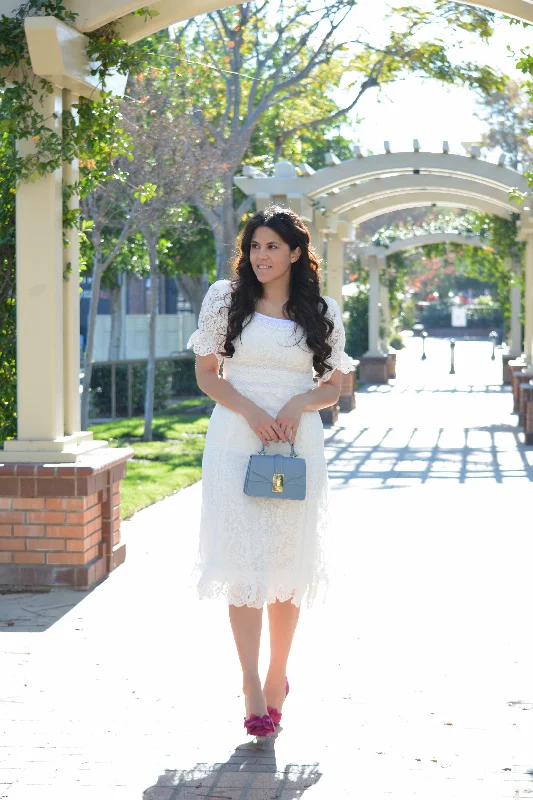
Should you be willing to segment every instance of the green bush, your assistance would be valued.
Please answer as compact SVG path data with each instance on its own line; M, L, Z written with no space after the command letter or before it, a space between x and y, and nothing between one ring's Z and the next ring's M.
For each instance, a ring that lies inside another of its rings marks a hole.
M404 348L405 344L403 338L400 334L396 333L391 336L391 337L389 342L390 346L396 350L400 350Z
M17 432L16 415L16 342L14 320L7 319L4 327L0 332L1 349L0 354L0 443L10 438L14 438Z
M503 317L502 312L499 306L494 304L490 306L484 305L475 305L473 304L466 307L467 323L468 328L503 327ZM420 313L420 321L427 328L447 328L451 327L451 310L448 302L436 302L424 307Z
M491 306L478 306L472 305L467 308L467 326L472 328L481 327L503 327L503 315L500 307L495 305Z
M172 380L171 391L172 397L178 397L183 395L192 396L201 395L202 393L197 384L195 370L195 358L178 360L172 362Z
M111 416L111 393L112 375L111 364L93 368L91 383L90 416L94 418ZM171 397L172 377L172 362L158 360L156 370L154 401L154 411L162 410ZM132 365L132 393L133 415L144 415L144 404L146 388L146 375L147 367L146 363ZM128 416L128 390L127 365L117 365L116 370L116 410L117 416Z
M346 336L346 353L353 358L358 358L368 351L368 292L362 288L357 295L345 298L344 305L344 310L349 315L345 322Z

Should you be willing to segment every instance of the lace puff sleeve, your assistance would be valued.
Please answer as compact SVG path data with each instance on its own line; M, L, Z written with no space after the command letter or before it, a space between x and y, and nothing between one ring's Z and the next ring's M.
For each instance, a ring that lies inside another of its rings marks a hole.
M187 344L187 349L193 349L194 353L201 356L215 354L220 365L224 357L219 353L223 348L227 330L228 312L230 302L231 283L227 280L219 280L210 286L203 300L198 321L198 328L191 336Z
M327 381L332 377L334 370L338 370L346 374L355 370L352 360L344 351L345 345L345 332L339 305L333 298L328 297L324 297L328 306L327 316L334 324L333 330L327 340L332 349L331 355L327 360L332 365L332 369L326 372L320 379L322 381Z

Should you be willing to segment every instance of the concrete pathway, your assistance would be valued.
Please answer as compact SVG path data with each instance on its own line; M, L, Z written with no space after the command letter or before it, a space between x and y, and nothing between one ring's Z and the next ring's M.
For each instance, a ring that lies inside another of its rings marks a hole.
M358 408L326 433L335 525L331 545L332 578L327 604L303 610L290 665L291 690L284 710L283 731L263 750L246 742L239 672L224 601L196 601L190 577L196 549L200 488L198 484L141 512L123 526L128 545L128 561L94 591L0 596L0 797L15 800L193 800L201 797L225 800L321 800L405 798L481 800L533 797L533 645L531 641L531 567L533 552L527 508L531 491L533 449L523 447L511 413L511 394L499 384L501 364L491 361L488 343L462 342L456 352L461 367L453 377L446 370L447 343L427 342L431 358L420 363L417 339L398 357L398 380L394 386L372 387L358 395Z

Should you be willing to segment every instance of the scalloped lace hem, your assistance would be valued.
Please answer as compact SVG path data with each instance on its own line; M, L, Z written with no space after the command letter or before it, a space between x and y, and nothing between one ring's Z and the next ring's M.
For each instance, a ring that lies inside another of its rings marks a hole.
M317 599L325 600L327 589L327 581L325 577L300 586L279 581L272 581L268 586L256 580L245 581L241 579L233 580L204 575L200 579L197 585L197 592L199 599L215 599L223 596L229 604L237 606L246 606L254 608L262 608L267 603L291 601L295 606L300 607L304 601L308 608Z
M355 371L355 367L352 362L352 359L343 351L341 354L340 364L334 367L334 369L324 374L320 379L321 381L325 381L329 380L332 376L335 370L340 370L343 374L347 374L350 372Z

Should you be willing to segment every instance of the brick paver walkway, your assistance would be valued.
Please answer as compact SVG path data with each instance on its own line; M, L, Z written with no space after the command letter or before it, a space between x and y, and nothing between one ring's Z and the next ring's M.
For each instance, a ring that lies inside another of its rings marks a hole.
M432 357L420 364L416 341L398 357L398 383L359 393L357 410L326 432L333 496L332 582L327 604L303 611L290 666L291 691L284 709L283 730L265 750L246 743L239 672L223 601L197 602L189 578L195 554L200 490L199 484L136 515L123 529L128 543L128 561L91 593L57 591L35 595L0 596L0 797L10 800L182 800L217 798L221 800L321 800L405 798L483 800L533 797L533 663L530 631L532 546L527 508L531 491L533 450L522 446L511 411L511 395L499 385L499 362L492 364L487 343L459 343L457 376L447 374L445 343L428 342Z

